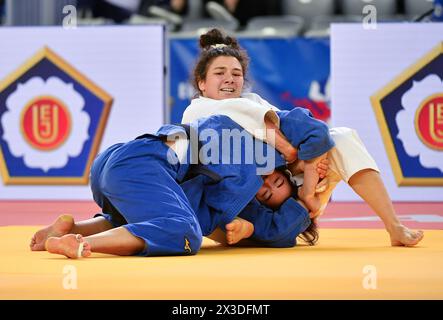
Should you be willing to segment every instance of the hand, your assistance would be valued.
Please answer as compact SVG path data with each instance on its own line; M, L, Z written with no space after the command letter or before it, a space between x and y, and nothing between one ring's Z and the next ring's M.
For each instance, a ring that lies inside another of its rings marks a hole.
M297 160L295 161L287 164L287 168L291 173L292 175L296 175L301 173L304 172L304 161L302 160Z
M325 191L329 186L329 179L327 178L323 178L323 179L319 181L320 182L316 185L315 192L316 193L321 193Z
M319 178L321 179L325 178L328 174L329 170L329 161L327 157L324 157L326 158L320 160L320 161L317 165L317 173L319 174Z
M319 210L315 212L309 211L309 215L311 219L316 219L321 215L323 211L321 210Z

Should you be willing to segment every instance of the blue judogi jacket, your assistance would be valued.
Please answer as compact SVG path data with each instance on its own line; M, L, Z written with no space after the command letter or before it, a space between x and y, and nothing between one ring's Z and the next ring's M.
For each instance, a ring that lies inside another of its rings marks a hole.
M155 136L148 134L126 143L118 143L108 148L97 156L91 167L91 187L95 201L102 209L102 215L115 226L124 226L129 232L145 241L145 248L137 254L146 256L195 254L199 250L203 235L208 235L218 226L223 227L239 215L255 224L254 236L262 245L273 246L293 246L297 235L305 230L309 223L309 218L305 209L291 198L281 207L279 212L274 212L255 201L255 195L263 182L258 169L271 171L276 167L284 165L284 161L274 149L253 138L227 116L213 116L208 118L198 120L190 125L191 132L200 132L201 143L195 143L185 150L185 161L177 162L179 156L162 141L161 136L183 134L187 131L181 126L167 125L162 127ZM192 156L196 150L200 154L199 161L192 165ZM187 178L194 168L205 169L195 176ZM265 151L267 162L263 162L259 151ZM229 134L237 135L239 139L230 139ZM180 182L186 182L180 187Z
M288 247L296 245L296 236L307 229L310 223L310 219L306 210L292 198L288 199L278 210L274 211L260 204L254 197L263 183L261 176L257 174L257 170L260 166L255 159L250 163L241 162L233 165L233 152L237 150L222 148L223 143L219 141L219 158L219 163L210 160L208 155L200 157L201 166L218 174L220 178L217 182L205 175L199 175L181 184L183 189L198 217L203 235L209 235L218 227L224 229L225 225L233 220L237 215L253 223L255 230L251 238L263 245L275 247ZM303 160L314 158L330 150L335 145L329 135L328 127L322 122L313 118L308 109L296 108L290 111L279 111L281 130L292 144L299 147L299 158ZM200 119L189 125L193 130L210 129L217 133L221 138L223 129L238 130L244 130L227 116L218 115ZM240 145L241 156L258 150L267 150L266 155L275 160L272 164L269 173L274 169L285 165L284 160L276 150L257 139L253 139L253 146ZM159 130L158 135L170 135L179 131L183 134L185 130L174 126L169 127L165 126ZM220 163L227 151L230 151L229 164ZM191 159L190 155L192 148L188 148L187 160ZM204 140L200 148L205 146ZM210 143L215 140L210 140L205 142ZM246 133L245 136L253 137Z
M308 109L302 108L295 108L289 111L287 110L277 112L280 119L280 129L290 143L294 146L298 147L298 159L303 160L309 160L317 157L329 151L335 144L329 133L329 128L324 122L314 118L312 114Z
M264 171L269 164L268 173L272 172L276 166L282 166L286 163L276 150L259 140L255 139L240 126L228 117L221 115L217 115L199 119L189 124L190 130L197 134L200 140L199 146L191 141L190 146L187 151L185 163L189 166L194 165L213 173L217 177L214 181L214 176L202 175L181 184L195 210L202 213L203 223L206 227L204 235L212 233L217 225L225 225L233 220L255 196L263 183L262 175L256 174L261 167ZM186 136L186 131L183 127L175 125L165 125L155 134L160 137L169 136L171 141L173 136ZM237 134L242 140L233 140L228 138L230 133ZM213 210L209 218L204 208L208 206ZM260 150L265 152L263 157L254 157ZM273 160L261 163L262 158L267 158Z

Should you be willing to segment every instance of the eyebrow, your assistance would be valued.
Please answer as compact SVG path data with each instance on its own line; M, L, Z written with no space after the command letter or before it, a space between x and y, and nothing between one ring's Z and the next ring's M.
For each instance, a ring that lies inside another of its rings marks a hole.
M219 66L220 67L215 67L214 70L219 69L225 70L229 68L225 67ZM233 70L235 71L239 71L242 72L242 69L238 68L234 68Z

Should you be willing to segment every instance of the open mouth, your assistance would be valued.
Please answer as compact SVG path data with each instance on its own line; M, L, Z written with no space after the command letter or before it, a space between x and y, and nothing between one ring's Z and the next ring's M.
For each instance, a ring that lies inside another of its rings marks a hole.
M222 89L219 90L223 92L231 93L235 92L235 89L231 88L224 88Z

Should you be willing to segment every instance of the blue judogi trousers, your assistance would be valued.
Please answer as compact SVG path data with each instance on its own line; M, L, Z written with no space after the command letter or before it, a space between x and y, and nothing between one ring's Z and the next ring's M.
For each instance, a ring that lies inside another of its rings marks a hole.
M202 242L202 233L196 215L178 182L183 178L187 171L187 165L168 163L167 156L169 147L156 137L149 137L124 143L115 144L97 156L91 168L91 187L94 200L103 210L102 215L115 226L123 226L133 235L144 240L146 244L144 250L137 254L143 256L178 255L196 254L199 250Z

